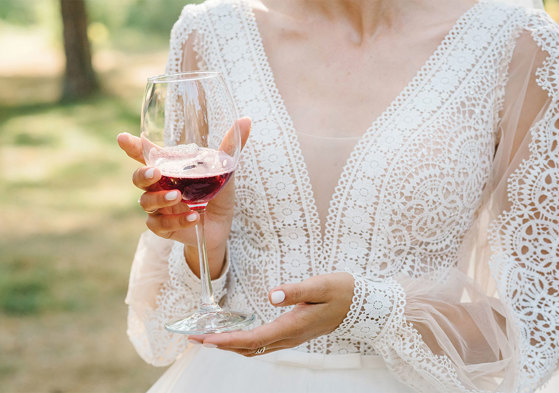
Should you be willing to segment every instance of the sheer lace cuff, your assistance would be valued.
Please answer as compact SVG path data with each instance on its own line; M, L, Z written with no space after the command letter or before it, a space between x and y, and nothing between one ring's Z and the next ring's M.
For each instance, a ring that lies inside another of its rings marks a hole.
M187 341L185 336L171 333L164 329L164 324L182 317L196 309L200 298L201 285L200 280L190 269L185 260L183 244L162 239L152 234L146 234L142 239L135 261L138 267L133 268L133 272L139 269L143 274L132 274L131 287L127 301L130 305L128 319L128 334L137 351L146 362L156 366L166 366L172 363L187 347ZM215 299L221 299L225 294L228 269L228 252L226 252L226 262L221 275L218 279L212 281ZM142 266L158 257L160 261L157 267L147 268ZM144 300L145 292L156 298L154 303ZM165 257L159 257L159 253L163 252L161 244L165 244ZM145 250L149 250L149 255L145 255Z
M397 325L403 317L405 302L405 294L402 288L397 282L392 279L388 279L381 281L376 281L352 274L355 280L354 293L351 306L349 311L345 318L339 326L331 335L338 337L350 338L354 340L369 342L373 341L380 336L386 331Z

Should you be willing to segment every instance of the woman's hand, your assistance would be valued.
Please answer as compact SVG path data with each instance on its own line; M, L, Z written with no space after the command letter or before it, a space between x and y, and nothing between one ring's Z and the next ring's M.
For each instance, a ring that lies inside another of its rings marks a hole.
M190 210L186 204L181 202L181 193L177 190L162 190L158 183L161 177L161 173L157 168L149 167L140 167L133 173L133 184L144 191L138 202L148 214L146 224L149 229L160 237L176 240L185 244L185 257L194 274L199 275L199 266L197 257L196 238L194 226L198 220L198 214ZM234 177L229 182L208 204L206 212L205 223L208 255L211 277L215 278L220 274L223 265L226 241L229 235L233 215L234 197ZM118 134L117 140L120 147L132 158L145 165L140 138L134 136L127 133ZM250 132L251 121L248 117L237 120L241 135L241 147L244 147Z
M189 336L189 340L201 343L208 347L212 347L235 352L248 357L294 347L314 338L331 332L337 328L344 319L350 308L352 302L354 287L354 278L348 273L332 273L313 277L297 284L285 284L271 290L269 294L269 299L272 305L279 307L296 305L294 309L283 314L274 321L251 330L216 334Z

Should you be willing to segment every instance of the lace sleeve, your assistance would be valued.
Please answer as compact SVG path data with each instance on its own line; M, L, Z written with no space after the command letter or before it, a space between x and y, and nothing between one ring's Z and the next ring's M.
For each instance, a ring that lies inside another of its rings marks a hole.
M165 323L180 318L197 307L201 289L200 280L189 268L184 257L184 245L180 243L158 237L147 230L141 237L133 263L126 302L129 306L128 323L128 336L139 354L145 361L156 366L164 366L173 362L187 347L186 337L168 332L164 328ZM172 30L169 56L166 71L169 73L197 69L202 61L195 49L198 40L196 28L200 6L187 5ZM225 294L225 288L229 264L227 252L224 268L220 277L212 282L215 298L220 300Z
M359 341L375 341L377 337L386 335L386 331L393 330L394 327L402 317L404 311L405 301L405 294L402 288L398 283L391 279L380 281L376 281L352 274L354 281L354 293L350 310L340 325L332 334L334 337L344 337L348 336Z
M442 277L426 274L416 277L395 277L382 280L356 275L353 301L350 311L342 323L332 334L337 337L366 343L382 356L393 373L406 384L421 392L532 392L543 385L557 369L559 352L559 29L542 11L527 11L527 25L517 38L504 89L505 95L499 123L501 135L493 166L494 170L475 222L465 237L459 264Z
M187 347L187 341L185 336L171 333L164 329L164 324L177 319L196 309L200 296L201 287L199 278L193 274L186 263L184 256L184 247L182 243L161 239L149 231L142 235L133 265L128 294L126 301L129 306L128 325L128 334L130 339L140 356L147 362L156 366L165 366L173 362ZM226 260L226 266L218 279L212 280L215 298L220 300L226 293L226 283L229 264Z

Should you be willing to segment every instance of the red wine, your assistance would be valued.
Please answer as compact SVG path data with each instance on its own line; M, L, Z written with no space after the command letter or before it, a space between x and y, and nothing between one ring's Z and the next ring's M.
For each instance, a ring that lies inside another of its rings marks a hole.
M163 175L159 181L159 185L164 189L178 189L182 194L183 201L189 204L204 204L210 201L229 180L233 172L233 171L206 177L195 178L183 177L172 177Z
M183 201L193 207L198 205L198 209L209 202L229 180L234 170L234 159L224 152L200 147L192 144L169 147L154 151L155 157L150 157L150 162L160 169L162 176L158 184L164 189L178 189L182 194Z

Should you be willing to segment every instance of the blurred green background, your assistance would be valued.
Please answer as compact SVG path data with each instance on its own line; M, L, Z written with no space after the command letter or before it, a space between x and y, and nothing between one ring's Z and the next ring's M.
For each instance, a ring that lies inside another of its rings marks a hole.
M126 307L124 303L130 265L138 236L144 229L144 214L136 203L140 193L130 182L132 170L138 166L125 156L116 145L115 136L122 131L137 132L144 84L147 77L164 71L169 32L186 1L179 0L86 0L89 22L87 30L93 53L93 62L101 87L100 91L84 99L60 102L64 69L64 54L59 0L0 0L0 392L145 392L164 370L147 365L138 357L126 336Z
M94 68L102 88L88 98L60 101L64 68L64 54L59 0L0 0L0 392L141 392L146 390L164 370L145 365L136 354L126 336L126 308L124 304L129 269L138 236L144 229L144 215L137 203L139 193L129 181L136 165L118 149L114 139L120 131L137 132L143 87L147 76L163 72L169 32L186 0L86 0L88 18L87 32L92 47ZM559 19L559 0L546 1L547 12Z

